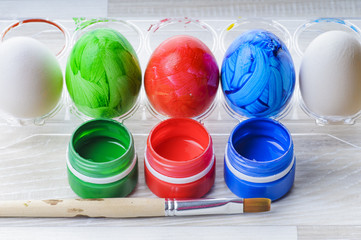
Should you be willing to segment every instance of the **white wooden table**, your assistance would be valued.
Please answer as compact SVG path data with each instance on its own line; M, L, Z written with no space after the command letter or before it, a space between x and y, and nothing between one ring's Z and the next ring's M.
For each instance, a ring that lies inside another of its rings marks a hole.
M145 239L332 239L361 239L361 188L361 123L350 126L333 126L319 127L297 107L292 114L282 121L292 133L297 159L295 184L290 193L285 197L273 203L271 212L266 213L225 216L124 219L88 219L84 218L68 219L20 219L10 218L0 219L0 239ZM136 0L125 2L111 0L91 1L52 1L35 1L31 3L24 0L20 1L0 1L0 18L4 20L31 17L49 17L55 19L69 19L73 16L102 17L115 17L127 19L159 19L169 16L189 16L201 19L229 19L225 22L219 21L217 26L221 27L240 16L245 17L277 17L292 29L303 19L323 16L360 17L361 1L355 1L230 1L154 1L144 2ZM64 124L62 120L66 114L64 109L58 116L41 127L8 127L5 123L0 123L0 200L25 199L72 198L77 197L71 190L67 182L65 163L65 154L70 135L81 121L72 115ZM223 182L223 155L226 142L230 132L237 122L226 114L220 104L212 115L203 122L213 137L217 160L216 182L210 193L205 197L234 197ZM155 197L145 185L143 162L144 146L148 132L158 121L143 107L130 119L124 122L133 134L140 162L139 167L140 174L139 183L131 197ZM142 70L144 71L147 57L142 60ZM221 62L222 54L218 51L217 60ZM147 25L140 22L141 27Z

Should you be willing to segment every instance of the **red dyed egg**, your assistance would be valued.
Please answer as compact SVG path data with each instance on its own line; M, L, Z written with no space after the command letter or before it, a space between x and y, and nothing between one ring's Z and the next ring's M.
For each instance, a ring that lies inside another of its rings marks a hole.
M190 36L181 35L172 37L162 42L152 54L145 72L144 83L147 96L152 107L160 114L170 117L196 117L207 111L210 107L216 95L219 83L219 70L215 59L209 48L197 38Z

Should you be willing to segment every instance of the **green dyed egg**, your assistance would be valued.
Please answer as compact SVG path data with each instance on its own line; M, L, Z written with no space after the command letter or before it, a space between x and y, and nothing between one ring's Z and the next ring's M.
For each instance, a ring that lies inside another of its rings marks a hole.
M84 34L75 44L68 59L66 69L66 83L69 94L72 100L79 111L88 116L94 118L102 117L105 118L113 118L121 116L129 111L135 104L139 94L142 80L141 71L138 59L134 50L131 45L123 35L116 31L111 29L96 29Z

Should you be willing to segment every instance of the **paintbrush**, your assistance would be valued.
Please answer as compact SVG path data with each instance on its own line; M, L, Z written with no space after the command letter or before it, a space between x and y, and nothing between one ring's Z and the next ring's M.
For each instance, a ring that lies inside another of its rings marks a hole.
M0 217L93 217L116 218L148 217L169 216L183 216L198 215L221 214L235 214L247 212L260 212L269 211L271 202L270 199L264 198L236 199L221 198L219 199L197 199L183 200L152 198L106 198L104 199L75 199L53 200L33 200L23 201L19 200L11 201L0 201Z

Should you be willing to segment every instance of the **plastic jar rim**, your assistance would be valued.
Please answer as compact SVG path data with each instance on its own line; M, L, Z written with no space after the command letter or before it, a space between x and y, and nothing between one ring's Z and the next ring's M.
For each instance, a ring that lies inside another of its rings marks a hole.
M202 159L203 159L205 155L211 153L210 157L213 156L213 146L212 139L209 133L205 127L197 121L189 118L169 118L159 123L155 126L153 128L149 134L147 141L147 152L154 155L157 159L154 158L150 159L148 157L149 164L152 164L152 161L156 161L158 163L163 166L177 168L179 169L183 166L189 166L190 164L194 164L198 163ZM201 154L191 159L184 160L180 161L176 161L168 159L162 156L157 152L155 150L152 145L152 137L157 129L163 125L167 124L172 121L181 122L187 122L196 126L204 132L208 138L207 142L208 142L207 146ZM192 174L203 171L206 166L203 168L192 168ZM152 167L156 170L158 169L152 165ZM211 159L208 160L211 161Z
M246 120L239 123L232 131L228 141L228 145L232 150L235 155L240 158L249 165L255 167L259 166L263 166L267 164L270 164L281 161L283 159L292 151L293 153L293 143L291 135L289 131L284 125L279 122L272 119L266 118L250 118ZM249 124L256 121L261 122L267 122L271 124L272 124L285 132L285 136L287 137L288 143L287 150L280 156L276 158L264 161L255 161L248 158L240 154L235 148L233 144L232 137L239 129L243 127L247 124Z
M117 121L110 119L92 119L81 124L72 135L70 140L69 147L69 151L70 151L75 154L75 157L76 155L78 161L79 161L83 164L87 164L99 166L104 166L111 164L118 161L128 154L133 148L134 142L132 135L128 129L121 123ZM124 153L120 156L112 160L104 162L94 162L82 157L74 148L74 139L77 134L81 133L84 127L90 124L94 124L94 122L97 122L102 124L106 123L107 124L111 124L118 127L122 128L127 133L127 137L129 137L129 145Z

